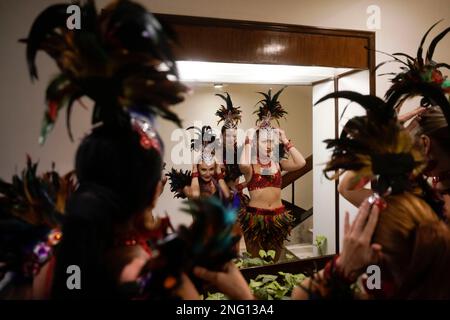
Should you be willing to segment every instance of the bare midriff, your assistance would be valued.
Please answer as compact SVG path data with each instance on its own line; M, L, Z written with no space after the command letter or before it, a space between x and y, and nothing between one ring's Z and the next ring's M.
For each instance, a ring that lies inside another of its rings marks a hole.
M250 198L249 206L264 209L274 209L278 208L282 206L281 197L281 189L274 187L268 187L261 189L256 189L249 192Z

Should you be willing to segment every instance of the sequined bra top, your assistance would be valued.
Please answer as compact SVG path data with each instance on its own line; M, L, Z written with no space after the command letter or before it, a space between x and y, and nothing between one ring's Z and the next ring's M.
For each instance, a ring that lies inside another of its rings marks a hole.
M247 187L249 191L266 188L269 187L281 188L281 181L282 183L281 175L281 171L279 170L273 175L262 175L258 173L255 173L253 165L252 166L252 176L250 181L248 182Z

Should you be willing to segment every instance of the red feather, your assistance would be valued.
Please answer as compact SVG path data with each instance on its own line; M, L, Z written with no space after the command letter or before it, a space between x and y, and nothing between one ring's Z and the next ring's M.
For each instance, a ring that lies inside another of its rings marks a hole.
M48 115L52 122L55 122L57 117L58 109L58 105L56 101L52 100L53 101L49 101L48 108Z

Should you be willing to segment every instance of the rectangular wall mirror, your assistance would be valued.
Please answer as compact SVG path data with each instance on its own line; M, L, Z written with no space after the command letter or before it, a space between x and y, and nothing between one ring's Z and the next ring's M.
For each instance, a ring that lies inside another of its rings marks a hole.
M261 98L256 92L278 91L282 86L287 86L279 100L288 113L286 119L280 120L280 125L306 159L306 165L300 170L282 174L282 202L292 213L295 219L294 227L285 245L288 253L279 259L279 263L293 263L314 257L339 253L342 236L344 212L352 206L336 192L338 181L328 181L321 171L330 154L322 140L338 136L347 119L361 112L358 108L350 108L343 114L347 101L329 100L314 107L315 102L330 92L349 89L365 93L375 93L375 33L363 31L326 29L302 26L170 15L159 14L158 18L172 27L178 36L179 45L175 49L181 79L192 87L194 94L176 108L185 128L200 122L218 130L216 111L223 102L214 94L230 92L235 106L240 106L242 111L242 123L238 126L243 129L254 128L256 117L253 113L256 109L255 104ZM175 212L181 205L181 200L173 199L173 195L166 189L156 211ZM160 128L161 135L166 142L166 150L170 150L176 143L171 134L175 126L163 122ZM166 168L190 169L189 165L173 164L170 151L166 153ZM241 241L241 251L245 251L245 243Z

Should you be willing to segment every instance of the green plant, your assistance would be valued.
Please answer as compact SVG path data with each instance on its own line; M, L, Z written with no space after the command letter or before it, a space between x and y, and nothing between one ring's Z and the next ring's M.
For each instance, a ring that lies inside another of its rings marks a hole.
M264 250L259 250L259 256L263 259L268 259L273 260L275 258L275 254L276 254L275 250L268 250L267 252Z
M279 272L278 275L267 275L263 274L259 275L254 279L251 279L249 286L253 293L258 299L269 300L285 300L289 299L293 289L297 284L306 277L302 274L293 274L289 273ZM281 276L281 279L278 278Z
M269 300L273 300L275 299L280 300L287 295L288 289L279 283L278 283L276 275L266 275L262 274L257 276L255 280L251 279L249 286L253 293L258 299Z
M261 257L252 257L248 252L244 252L242 256L242 257L235 259L234 262L238 268L245 268L249 267L262 266L272 264L274 263L275 251L273 250L268 250L267 252L263 250L259 250L259 255Z
M257 299L266 300L289 300L293 289L297 284L306 278L304 274L295 274L280 272L278 272L278 275L260 274L255 279L251 279L249 285L250 289ZM218 292L210 294L209 291L206 300L229 300L223 293Z
M321 235L317 235L314 242L314 246L316 246L318 251L319 256L320 255L324 255L326 251L326 247L327 239L325 236Z
M287 253L286 253L285 257L286 255L286 259L290 260L295 259L295 256L291 254Z
M281 272L277 272L282 276L283 276L284 283L286 283L286 284L290 290L291 291L299 282L303 281L306 277L305 275L301 273L299 274L294 274Z
M227 296L220 292L213 293L209 293L208 291L207 296L204 300L229 300Z

